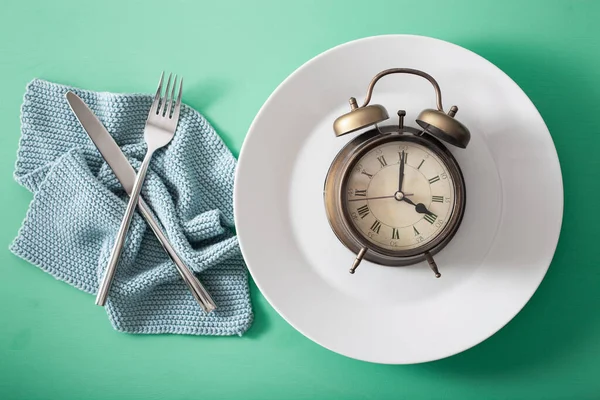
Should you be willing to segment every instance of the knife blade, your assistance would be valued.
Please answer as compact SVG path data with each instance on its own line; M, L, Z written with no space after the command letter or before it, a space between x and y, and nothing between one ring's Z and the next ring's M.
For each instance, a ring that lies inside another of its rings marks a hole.
M131 194L136 177L136 172L110 134L81 98L71 91L67 91L66 96L67 102L84 130L88 135L127 193ZM141 197L138 203L138 209L163 247L175 264L180 274L196 300L206 313L216 309L216 305L210 295L196 277L177 254L152 214L149 207Z

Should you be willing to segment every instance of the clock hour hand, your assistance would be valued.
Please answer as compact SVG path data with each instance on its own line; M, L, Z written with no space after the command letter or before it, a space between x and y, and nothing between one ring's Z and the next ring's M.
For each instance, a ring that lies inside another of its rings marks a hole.
M424 214L433 215L433 213L429 211L423 203L420 203L416 204L411 200L408 198L404 197L402 200L414 206L415 206L415 210L419 213Z
M429 211L423 203L419 203L415 206L415 210L419 213L423 214L434 215L433 213Z
M402 200L414 206L416 206L416 204L411 200L409 198L403 197Z

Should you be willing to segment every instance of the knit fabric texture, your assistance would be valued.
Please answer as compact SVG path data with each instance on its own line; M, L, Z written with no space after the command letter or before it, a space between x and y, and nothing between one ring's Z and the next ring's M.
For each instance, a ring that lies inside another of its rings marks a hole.
M246 269L234 230L232 195L236 160L206 119L190 107L183 105L176 133L171 143L154 154L141 195L150 206L175 250L210 293L217 305L217 310L206 314L196 302L168 256L143 218L136 211L109 295L106 310L114 329L130 333L165 333L207 335L241 335L250 327L253 317ZM14 176L17 182L33 192L33 199L17 236L9 248L13 253L72 286L89 293L96 293L127 205L128 196L70 109L65 97L67 91L72 90L90 107L111 134L135 169L139 169L146 151L143 133L146 119L153 96L142 94L122 94L88 91L36 79L27 85L21 112L21 135ZM90 297L90 308L96 306Z

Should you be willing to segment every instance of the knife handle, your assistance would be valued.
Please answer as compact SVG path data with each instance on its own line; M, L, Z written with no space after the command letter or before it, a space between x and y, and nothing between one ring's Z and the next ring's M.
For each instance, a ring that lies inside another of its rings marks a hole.
M196 277L185 264L175 251L167 238L164 234L150 211L150 209L141 196L140 196L138 204L141 213L165 250L169 255L175 264L178 271L192 293L192 294L204 311L210 312L216 309L216 305L210 295Z
M188 269L172 247L160 228L152 216L147 205L144 202L142 207L140 194L149 163L153 153L149 150L145 157L136 178L135 183L131 192L129 202L116 239L112 250L110 259L97 293L96 304L103 306L105 305L116 270L117 264L125 242L128 229L134 212L137 206L140 206L140 210L163 247L167 252L174 262L180 274L195 298L205 312L212 312L216 307L213 300L192 272Z

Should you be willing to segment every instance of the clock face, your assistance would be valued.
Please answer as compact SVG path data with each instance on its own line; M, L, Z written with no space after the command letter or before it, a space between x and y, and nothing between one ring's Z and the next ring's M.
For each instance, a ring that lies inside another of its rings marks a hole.
M443 232L451 218L456 199L454 182L446 164L435 152L418 143L398 140L382 144L370 150L357 160L346 180L344 206L357 232L372 244L391 251L407 251L417 249L430 243Z

